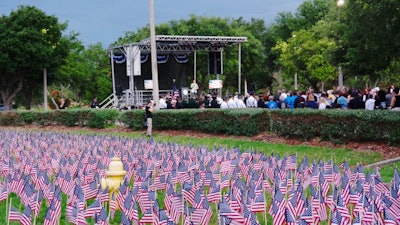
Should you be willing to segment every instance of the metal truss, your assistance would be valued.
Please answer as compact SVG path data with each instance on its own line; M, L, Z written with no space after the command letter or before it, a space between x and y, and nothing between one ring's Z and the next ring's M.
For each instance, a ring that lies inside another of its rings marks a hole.
M240 43L247 42L247 37L238 37L216 36L180 36L160 35L156 35L156 43L157 53L166 54L188 54L195 51L220 52L223 48ZM109 51L125 53L124 47L131 46L129 45L139 46L140 51L145 54L151 52L150 42L150 38L148 38L136 43L124 44L125 45L110 48Z

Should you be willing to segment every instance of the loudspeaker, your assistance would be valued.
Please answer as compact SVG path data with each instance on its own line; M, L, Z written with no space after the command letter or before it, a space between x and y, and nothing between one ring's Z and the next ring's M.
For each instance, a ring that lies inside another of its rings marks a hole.
M208 57L208 68L209 74L221 74L221 52L209 52Z

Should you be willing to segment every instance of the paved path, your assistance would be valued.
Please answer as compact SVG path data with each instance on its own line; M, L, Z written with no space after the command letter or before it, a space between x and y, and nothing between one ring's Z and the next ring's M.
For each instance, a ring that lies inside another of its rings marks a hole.
M388 164L394 163L398 161L400 161L400 157L396 157L396 158L389 159L382 161L367 165L363 166L365 168L374 168L378 166L382 166Z

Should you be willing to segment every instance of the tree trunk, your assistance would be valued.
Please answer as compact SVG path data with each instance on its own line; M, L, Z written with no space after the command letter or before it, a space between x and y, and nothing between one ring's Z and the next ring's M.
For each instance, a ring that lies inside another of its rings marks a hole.
M24 102L26 110L30 110L31 108L31 104L32 96L30 88L26 88L23 92L24 98Z
M2 99L2 101L4 105L4 110L10 110L11 108L11 103L12 101L21 90L22 88L22 80L14 80L13 83L17 84L17 87L12 91L14 92L10 93L10 88L8 87L4 89L0 90L0 94Z
M5 99L7 100L3 100L3 110L6 111L10 110L11 108L11 103L10 99Z

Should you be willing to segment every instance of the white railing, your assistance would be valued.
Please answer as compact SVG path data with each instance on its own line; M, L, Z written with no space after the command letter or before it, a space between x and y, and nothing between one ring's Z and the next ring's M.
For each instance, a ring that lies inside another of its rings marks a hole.
M102 109L109 108L115 107L114 106L114 104L116 96L113 95L115 94L112 94L110 95L99 104L100 105Z
M153 99L153 95L152 90L137 90L133 92L128 89L122 92L124 93L119 97L116 95L112 94L110 95L99 104L100 105L102 109L111 108L140 108L144 106L149 100ZM172 90L160 90L159 92L160 96L167 95L168 93L172 94Z

